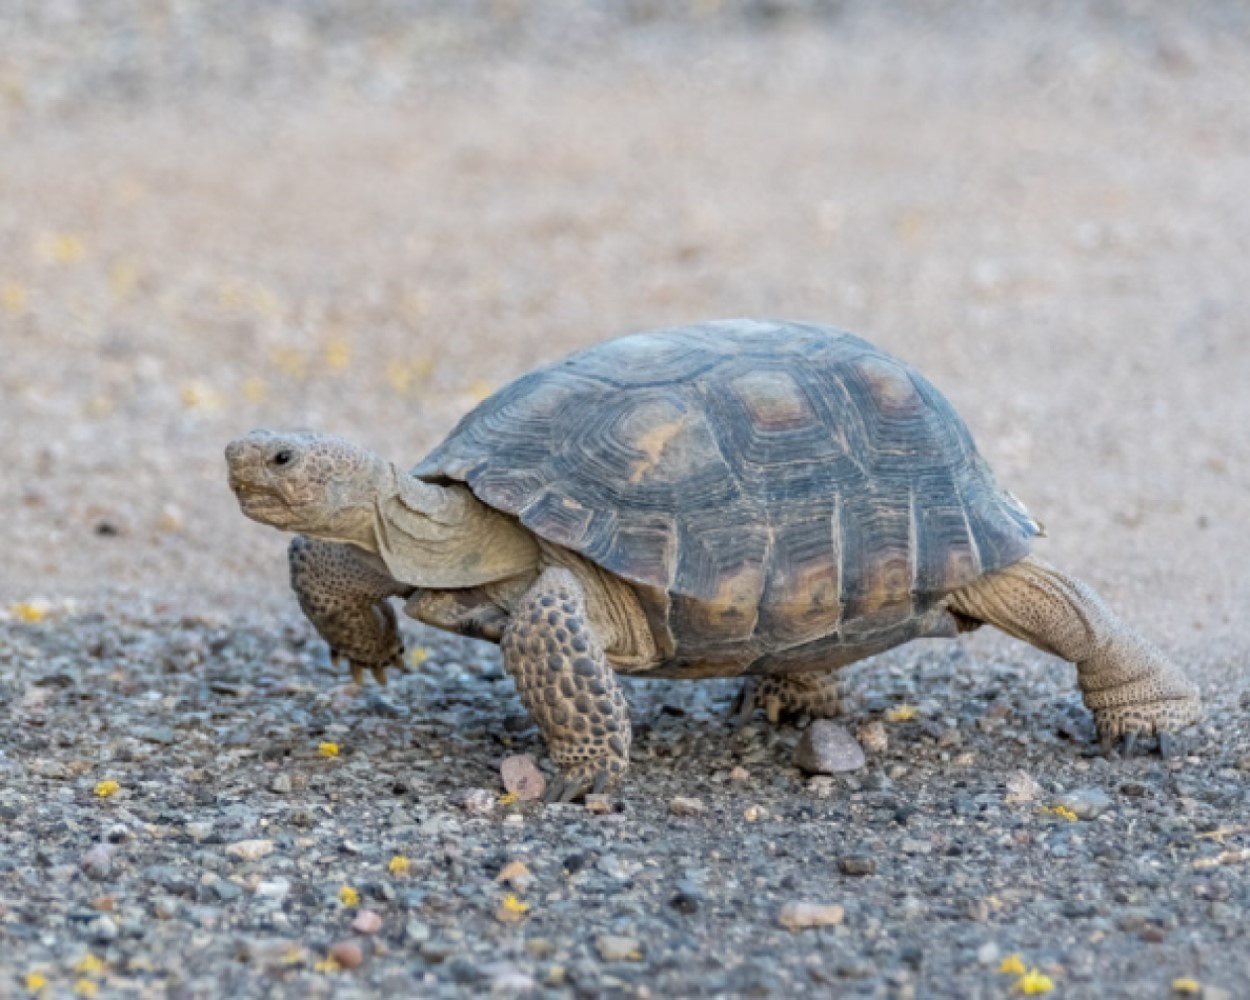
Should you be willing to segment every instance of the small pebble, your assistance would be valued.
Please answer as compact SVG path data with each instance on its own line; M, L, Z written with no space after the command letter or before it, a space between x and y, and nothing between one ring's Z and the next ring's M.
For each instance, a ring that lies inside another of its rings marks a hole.
M110 845L101 843L95 845L84 854L80 861L80 867L88 878L98 881L106 880L112 872L112 860L115 849Z
M1092 820L1100 816L1112 806L1112 800L1105 792L1097 788L1082 788L1066 793L1055 798L1051 805L1068 809L1081 820Z
M844 908L837 904L823 904L799 901L787 902L781 909L778 919L781 926L793 931L814 927L840 925L845 915Z
M516 795L520 801L534 801L542 798L546 790L546 780L532 756L528 754L508 756L501 762L500 769L503 784L508 792Z
M504 866L497 875L495 879L497 883L507 883L517 890L522 891L528 888L533 883L534 879L530 870L524 862L519 860L513 860Z
M839 860L839 868L845 874L855 876L866 876L876 873L876 863L874 859L866 855L845 856Z
M673 815L681 817L695 817L703 815L705 808L704 804L700 799L687 797L677 796L670 801L669 806L670 811Z
M629 961L640 961L643 956L639 942L636 938L620 935L606 934L598 936L595 940L595 946L602 960L606 962Z
M611 798L607 794L599 793L593 793L585 795L585 808L590 812L594 814L603 814L610 813L613 807Z
M744 810L743 815L746 821L752 823L767 819L770 815L764 807L756 804L751 804Z
M277 878L257 883L254 891L257 896L279 900L285 898L291 887L291 883L286 878Z
M486 789L477 788L465 791L458 798L458 804L467 812L480 815L487 814L494 810L497 802L496 797L492 792Z
M888 732L884 724L877 720L863 724L857 731L856 736L865 751L876 754L884 753L888 748L889 744Z
M810 774L834 774L855 771L865 766L866 758L863 749L845 727L827 720L816 720L804 732L797 746L794 759L797 767Z
M329 956L335 960L342 968L351 970L359 967L363 962L364 957L362 948L358 940L348 939L334 943L329 949Z
M290 776L285 773L280 773L273 778L270 787L271 791L282 794L288 793L292 791L292 784Z
M747 769L739 765L732 768L729 774L729 780L736 783L745 782L750 778L750 774Z
M1016 770L1011 773L1006 782L1006 794L1003 801L1007 804L1018 804L1032 802L1042 796L1043 790L1036 780L1024 770Z
M351 925L353 929L362 934L375 934L382 927L382 918L374 911L363 909L358 911Z
M247 861L253 861L264 857L273 852L275 844L269 839L253 839L236 842L227 846L225 850L228 855Z

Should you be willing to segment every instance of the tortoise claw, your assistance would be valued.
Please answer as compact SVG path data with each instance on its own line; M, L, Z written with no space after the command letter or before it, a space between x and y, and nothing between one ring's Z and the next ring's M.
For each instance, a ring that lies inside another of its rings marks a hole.
M608 767L601 766L594 769L593 774L589 772L589 767L575 769L568 773L558 773L548 785L542 800L547 803L567 803L572 802L588 794L601 794L606 790L613 777Z
M1107 758L1110 758L1115 748L1115 737L1113 733L1109 731L1104 731L1099 734L1099 745L1102 755Z
M1124 758L1129 758L1135 755L1137 747L1138 735L1135 730L1130 730L1124 734L1121 749L1121 753Z
M754 713L756 706L756 695L758 688L758 681L753 678L748 678L731 704L728 716L733 720L735 729L740 730L749 722Z
M364 682L364 667L353 661L349 664L353 681L358 686L363 686Z
M387 682L386 665L370 667L374 680L381 686L386 686Z

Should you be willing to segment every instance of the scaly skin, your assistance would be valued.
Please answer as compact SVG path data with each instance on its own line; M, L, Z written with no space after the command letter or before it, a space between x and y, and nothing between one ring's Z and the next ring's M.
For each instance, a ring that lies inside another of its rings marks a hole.
M769 722L775 725L805 715L815 719L835 718L839 713L840 697L840 684L837 674L813 672L780 676L769 676L748 679L734 704L734 711L738 713L740 722L745 723L756 708L762 708Z
M1139 737L1159 736L1161 753L1168 754L1173 732L1200 719L1201 711L1197 688L1151 643L1118 619L1093 589L1032 556L987 576L948 596L948 605L960 614L989 623L1045 651L1075 663L1085 705L1093 712L1100 740L1105 751L1122 738L1126 752L1131 752Z
M586 618L585 602L580 583L568 569L552 568L544 571L523 597L503 635L502 647L505 666L515 680L522 702L541 729L552 759L561 773L548 789L548 800L569 801L591 791L598 792L615 785L627 770L631 735L628 707L601 645Z
M389 665L404 670L403 645L394 610L387 598L406 595L412 590L399 584L371 561L367 554L352 545L296 536L288 548L291 583L303 611L330 648L332 660L346 659L356 682L361 683L367 669L381 685L386 683L386 669Z

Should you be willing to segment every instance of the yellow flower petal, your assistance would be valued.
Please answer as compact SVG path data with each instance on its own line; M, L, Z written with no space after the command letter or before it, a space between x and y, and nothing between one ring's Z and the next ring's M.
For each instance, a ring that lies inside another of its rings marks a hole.
M1026 968L1019 954L1013 953L1004 958L1000 964L998 971L1003 974L1022 975L1026 973Z
M19 620L30 623L39 623L46 618L50 610L50 605L45 601L37 599L36 600L19 602L10 607L10 614Z
M37 993L42 990L48 985L48 981L45 976L37 972L32 972L27 974L24 980L25 988L32 993Z
M92 953L88 952L75 964L74 971L82 975L97 975L107 967L107 963L102 959Z
M346 342L336 339L325 346L324 355L327 366L338 371L347 367L350 363L351 358L350 349Z
M318 747L318 752L322 757L333 758L338 756L340 752L339 744L331 742L321 742Z
M886 712L884 718L889 722L896 723L909 721L914 719L918 716L919 711L915 706L904 704Z
M110 284L115 294L120 298L127 298L132 294L138 285L140 276L139 269L134 262L123 259L115 262L111 267L109 273Z
M37 249L38 253L47 263L70 264L80 261L86 255L86 245L82 237L75 234L63 234L49 235L40 240Z
M408 654L409 663L416 668L425 663L428 658L428 651L423 647L415 647Z
M401 855L397 855L392 857L387 867L391 873L397 875L405 875L409 873L411 866L409 859Z
M506 806L515 803L518 799L518 795L513 792L508 792L498 796L498 804Z
M74 993L80 996L89 997L94 997L98 992L98 988L97 984L89 979L81 978L73 985Z
M341 971L342 967L339 962L332 957L328 957L316 962L313 967L315 972L331 974Z
M1072 810L1062 805L1056 805L1047 809L1043 809L1043 811L1057 816L1069 822L1078 822L1078 815Z
M7 282L0 287L0 303L7 312L13 315L20 315L26 311L28 300L26 288L21 284L14 282Z
M1185 977L1174 979L1171 984L1171 989L1175 993L1187 996L1196 996L1200 994L1202 989L1200 982L1192 978Z
M528 912L530 908L529 904L520 900L514 893L509 893L503 899L501 905L506 910L516 913L523 913Z
M345 884L339 889L338 897L343 906L354 907L358 905L360 901L359 892L354 888Z
M180 391L181 401L186 409L195 409L207 411L215 411L222 407L223 400L219 393L203 382L198 380L193 380L183 383Z
M1029 971L1020 978L1015 985L1015 989L1027 995L1035 995L1051 992L1054 988L1054 982L1035 968Z
M95 785L94 790L95 795L102 798L106 798L112 796L121 788L117 781L109 779L100 781ZM93 956L88 955L81 961L85 962ZM77 971L85 971L81 969Z

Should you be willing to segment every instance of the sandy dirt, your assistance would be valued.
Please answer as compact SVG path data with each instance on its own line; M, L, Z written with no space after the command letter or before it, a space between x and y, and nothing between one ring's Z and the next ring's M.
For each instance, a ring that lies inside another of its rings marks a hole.
M34 673L5 679L20 700L51 642L69 648L103 619L149 630L187 618L276 637L301 627L286 583L285 538L242 518L224 482L223 444L253 427L326 429L414 464L477 399L537 363L620 332L732 315L814 319L854 330L920 368L959 408L1000 478L1048 527L1041 554L1091 583L1193 673L1214 713L1195 739L1229 775L1249 752L1246 608L1250 605L1250 322L1246 283L1250 246L1250 58L1237 17L1188 17L1152 7L1108 19L1060 5L1049 18L893 13L753 18L710 4L705 16L582 25L563 44L555 14L520 21L522 38L447 29L418 57L414 42L336 76L272 43L273 63L222 54L200 80L166 92L154 60L131 87L9 42L0 166L0 611L8 620L0 655ZM1051 668L1068 691L1071 671L998 637L963 638L961 672L1023 670L1022 690ZM838 988L943 997L945 987L905 963L911 977L835 975ZM642 761L626 798L640 803L671 783L669 760ZM923 693L951 714L963 695L938 675ZM892 670L941 660L946 645L893 654ZM1216 961L1215 986L1250 996L1250 979ZM655 996L697 989L673 971L652 973ZM1006 988L991 969L958 994L997 997ZM1216 824L1247 822L1250 800L1235 794ZM1096 978L1061 996L1117 995L1117 985ZM1167 978L1143 968L1137 981L1149 996L1167 996ZM491 749L460 783L490 785ZM798 778L776 793L782 809L806 795ZM435 966L423 989L464 989ZM315 34L299 36L302 54L334 48ZM302 681L329 690L338 682L321 667ZM1167 973L1192 971L1162 943ZM12 768L30 761L17 743L5 751ZM39 962L60 951L26 941ZM754 989L730 978L720 993Z

